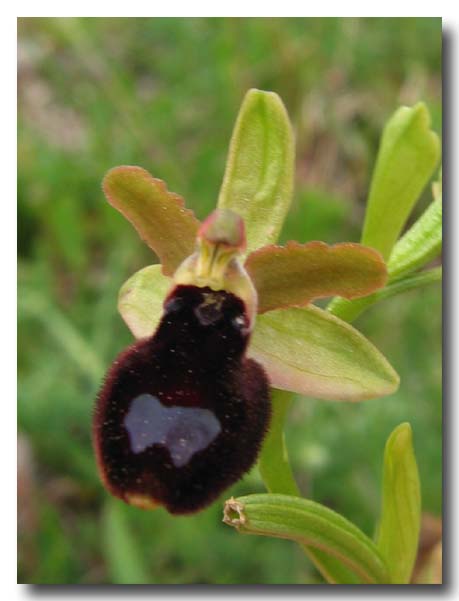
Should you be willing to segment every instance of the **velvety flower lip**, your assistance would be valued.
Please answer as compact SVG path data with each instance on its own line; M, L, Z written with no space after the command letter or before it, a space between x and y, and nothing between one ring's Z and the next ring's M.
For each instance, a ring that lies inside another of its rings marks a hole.
M272 386L307 395L339 400L360 400L390 394L398 387L398 375L379 351L351 326L333 318L328 312L310 304L315 299L338 295L348 299L365 296L384 286L387 278L386 264L378 251L355 243L343 243L332 246L315 240L304 244L293 241L278 247L276 241L290 205L293 186L294 156L293 136L285 107L276 94L251 89L246 96L239 114L231 142L225 175L217 206L218 211L229 209L241 217L245 225L247 249L242 268L247 272L256 291L258 315L249 351L266 369ZM140 167L121 166L108 171L102 186L109 202L133 224L140 236L158 256L161 264L147 266L132 276L121 288L118 305L121 315L137 338L151 336L159 322L164 297L174 284L172 277L179 266L196 251L201 224L179 196L169 191L165 184ZM354 360L355 355L359 357L357 369ZM350 371L354 374L350 387ZM312 359L317 368L311 369Z
M160 504L173 514L188 514L205 508L227 487L238 480L255 462L269 426L271 411L268 379L262 367L245 354L250 335L249 320L244 302L233 294L224 290L214 291L209 287L178 284L167 297L159 326L153 336L139 340L121 353L113 363L98 396L93 423L93 438L99 470L105 485L112 494L132 505L151 510Z

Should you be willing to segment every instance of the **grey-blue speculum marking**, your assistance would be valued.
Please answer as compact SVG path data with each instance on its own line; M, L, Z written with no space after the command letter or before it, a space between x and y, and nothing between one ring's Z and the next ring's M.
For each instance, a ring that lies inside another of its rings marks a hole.
M204 449L214 440L221 430L220 422L210 410L200 408L175 406L167 407L163 406L157 397L150 394L142 394L134 399L124 421L125 426L129 434L131 448L134 453L140 453L152 445L157 444L168 449L174 466L179 467L186 465L195 453Z

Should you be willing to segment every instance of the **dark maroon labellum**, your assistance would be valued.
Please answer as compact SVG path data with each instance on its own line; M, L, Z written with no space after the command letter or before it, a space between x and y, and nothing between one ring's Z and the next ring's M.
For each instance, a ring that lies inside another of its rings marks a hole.
M132 345L118 356L108 373L97 402L94 417L94 442L100 470L107 488L116 496L132 504L144 507L164 506L170 513L183 514L197 511L208 505L226 488L235 482L254 464L270 420L269 384L262 367L254 360L244 357L249 338L249 322L243 302L232 293L191 286L177 286L165 302L164 313L155 334Z

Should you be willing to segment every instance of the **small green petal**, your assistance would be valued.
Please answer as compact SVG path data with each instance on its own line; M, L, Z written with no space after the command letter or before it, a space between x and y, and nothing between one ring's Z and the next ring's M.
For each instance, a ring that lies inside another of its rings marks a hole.
M136 338L144 338L153 334L161 318L164 300L169 289L173 284L173 280L161 274L161 265L152 265L138 271L124 283L120 290L118 300L118 310L131 331Z
M392 433L389 437L386 444L384 458L382 505L381 521L379 525L377 545L387 563L392 583L397 584L405 584L409 583L417 553L419 537L421 514L421 504L419 474L412 444L412 432L410 424L402 422Z
M346 243L329 246L322 242L311 242L304 244L289 242L285 247L275 246L267 246L251 254L246 261L246 268L252 278L258 293L259 312L263 313L270 310L292 306L303 306L315 299L338 295L348 298L354 298L366 295L383 286L387 278L386 266L380 254L376 251L358 244Z
M362 238L361 242L380 251L385 259L389 258L392 249L414 205L431 176L440 157L440 143L438 137L430 128L430 115L424 103L418 103L412 108L402 107L397 110L385 126L371 184Z
M391 394L397 389L399 382L398 376L382 354L361 334L351 326L317 307L312 305L305 308L293 308L273 311L258 317L248 353L264 366L273 387L294 392L313 397L334 400L358 401Z
M293 188L294 160L294 146L292 130L286 110L279 96L275 93L252 89L246 94L237 119L231 140L225 173L218 201L218 207L231 209L244 219L247 237L247 253L266 244L273 243L277 240L290 205Z
M103 182L103 189L108 201L131 222L141 237L152 249L158 256L162 265L162 270L165 275L172 275L180 263L194 251L196 235L200 224L193 212L185 208L182 197L167 190L166 185L161 180L153 178L147 171L139 167L131 166L121 166L110 170L106 175Z

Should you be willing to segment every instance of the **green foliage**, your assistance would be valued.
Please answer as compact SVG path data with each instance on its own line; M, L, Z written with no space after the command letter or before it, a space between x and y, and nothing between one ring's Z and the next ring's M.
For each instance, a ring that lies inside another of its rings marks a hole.
M412 107L401 107L393 115L385 127L371 184L361 242L380 251L385 259L389 258L392 248L420 194L432 175L440 156L440 144L438 136L430 130L430 117L427 107L421 102Z
M377 547L355 525L324 506L299 497L294 481L290 476L285 477L284 473L290 474L289 467L280 465L275 457L275 451L284 450L277 429L283 421L284 407L275 409L275 433L266 443L262 458L263 463L271 463L263 467L262 474L266 475L267 488L271 491L284 491L288 494L251 495L226 501L223 520L241 532L290 539L299 543L328 581L338 583L408 584L410 580L417 552L420 527L421 509L419 476L412 444L411 426L407 423L400 424L388 438L385 449L382 489L382 513L377 536ZM273 465L279 469L276 475L272 470ZM277 402L287 400L276 398Z
M341 562L358 578L367 584L388 583L387 568L374 543L367 536L351 523L335 512L309 500L287 495L263 494L265 495L251 495L226 501L224 522L235 527L242 533L256 534L290 539L312 548L324 551Z
M350 322L354 320L364 311L372 305L378 302L408 291L415 290L430 284L441 282L442 278L442 268L439 267L409 275L402 279L389 282L387 286L376 292L365 297L350 301L340 298L334 299L328 307L331 313L346 321Z
M439 256L442 248L442 201L437 199L432 202L423 214L418 220L405 234L396 244L391 254L388 265L388 269L391 281L397 280L406 275L425 265L438 256Z
M258 467L265 486L270 493L286 494L300 497L300 492L291 469L285 439L285 433L286 419L290 408L293 395L288 392L272 389L272 415L270 429L264 441L258 462ZM338 559L319 548L302 544L303 550L329 583L357 584L362 581Z
M378 547L386 561L389 568L390 581L395 584L405 584L409 583L417 553L420 527L421 508L420 487L418 471L412 444L412 432L409 423L403 423L394 430L387 441L384 456L384 463L381 519L379 524L377 540Z
M152 253L102 197L100 178L113 164L141 164L183 196L199 218L204 218L215 205L236 108L249 87L277 90L289 110L297 140L296 195L280 240L358 240L365 196L382 126L398 102L410 105L424 97L436 132L441 130L441 19L394 19L19 19L18 228L19 261L18 425L32 447L40 493L26 500L40 514L38 526L29 526L30 550L24 542L20 550L20 581L43 583L111 583L113 578L102 529L105 500L94 466L89 430L93 401L103 369L133 338L117 313L116 298L121 284L137 270L152 263ZM392 298L362 317L358 327L388 356L401 375L401 387L393 396L363 404L329 403L301 398L292 406L286 425L291 461L302 493L339 511L370 534L379 511L379 466L385 436L399 422L409 420L420 444L417 449L424 510L441 514L441 299L436 285ZM300 549L284 540L250 537L240 540L231 529L219 527L221 507L219 503L194 518L173 518L162 512L125 512L131 534L145 562L149 583L285 584L319 582ZM255 470L230 491L236 496L263 489ZM424 193L413 218L428 204Z
M365 297L350 301L339 297L332 300L327 309L333 314L347 321L353 321L366 309L377 302L403 292L441 280L442 274L441 269L434 269L416 274L411 273L421 268L440 255L442 247L442 207L441 174L440 179L432 185L434 200L410 229L396 243L391 253L387 268L389 278L387 287Z
M110 575L114 584L151 584L144 558L128 522L126 508L119 501L109 500L104 511L103 520L103 526L104 543Z

